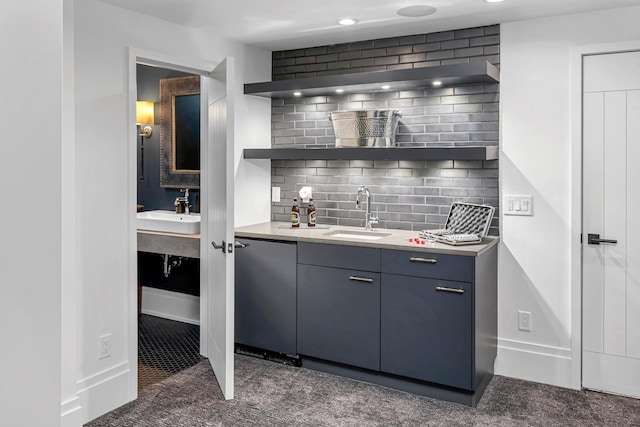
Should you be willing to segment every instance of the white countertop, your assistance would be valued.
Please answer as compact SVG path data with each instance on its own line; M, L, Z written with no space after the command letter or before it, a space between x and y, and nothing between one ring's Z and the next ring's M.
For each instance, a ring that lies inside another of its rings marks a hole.
M255 238L286 241L295 241L330 244L377 248L448 254L467 256L477 256L497 244L499 237L484 237L481 244L454 246L441 243L433 243L417 244L409 241L409 239L418 237L418 231L374 228L373 233L389 233L389 235L376 240L366 240L350 237L346 238L327 235L338 230L364 232L363 227L329 226L322 224L322 228L318 227L310 228L303 227L299 228L292 228L288 222L267 222L235 228L235 237Z

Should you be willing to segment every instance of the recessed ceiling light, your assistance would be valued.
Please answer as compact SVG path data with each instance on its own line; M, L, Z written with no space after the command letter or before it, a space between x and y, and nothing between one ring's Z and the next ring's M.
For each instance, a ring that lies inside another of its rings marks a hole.
M296 92L293 93L294 96L301 96L301 92L296 91Z
M433 86L437 87L442 85L442 82L440 81L433 81L432 84Z
M347 26L353 25L359 22L357 19L353 18L344 18L338 21L338 24L342 25Z
M390 89L390 85L385 85L381 86L382 89L385 90Z
M344 89L336 89L336 93L343 93L344 91Z
M484 0L485 2L490 3L496 3L504 1L505 0Z
M426 5L417 5L413 6L410 6L399 9L397 12L398 15L408 17L421 17L430 15L436 12L437 9L434 7Z

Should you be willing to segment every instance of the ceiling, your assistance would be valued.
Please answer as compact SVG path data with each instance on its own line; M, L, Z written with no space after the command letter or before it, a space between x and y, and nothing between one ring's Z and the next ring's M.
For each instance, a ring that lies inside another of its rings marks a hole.
M208 29L218 36L272 50L282 50L414 34L420 34L501 23L534 18L612 8L640 5L640 0L506 0L501 3L488 3L483 0L424 0L245 0L226 1L214 0L102 0L100 1L195 29ZM437 9L433 15L417 18L402 17L397 14L397 9L415 5L429 5ZM357 18L360 23L347 27L338 25L337 21L345 17Z

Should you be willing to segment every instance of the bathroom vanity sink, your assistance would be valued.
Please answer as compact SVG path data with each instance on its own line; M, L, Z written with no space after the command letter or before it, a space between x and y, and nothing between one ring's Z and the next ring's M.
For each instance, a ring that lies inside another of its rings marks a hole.
M200 214L195 214L186 215L184 214L177 214L173 211L163 210L154 210L137 213L137 229L142 230L182 234L196 234L200 233Z
M390 233L367 231L343 230L337 230L324 234L325 236L329 236L337 238L358 239L370 241L374 241L391 235Z

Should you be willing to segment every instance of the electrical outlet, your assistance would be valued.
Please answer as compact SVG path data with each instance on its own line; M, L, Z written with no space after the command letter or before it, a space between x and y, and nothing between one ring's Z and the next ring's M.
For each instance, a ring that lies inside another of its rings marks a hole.
M518 329L520 330L527 331L531 331L532 329L531 318L531 313L526 311L518 311Z
M272 187L272 202L280 202L281 198L281 196L280 187Z
M106 334L99 337L99 359L103 359L111 356L111 352L110 341L112 334Z

